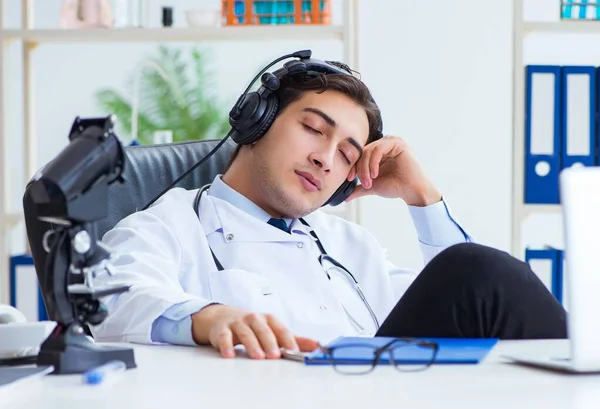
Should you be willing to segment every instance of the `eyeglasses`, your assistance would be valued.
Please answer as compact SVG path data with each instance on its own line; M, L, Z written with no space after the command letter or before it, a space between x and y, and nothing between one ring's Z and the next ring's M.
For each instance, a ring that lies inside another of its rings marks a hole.
M415 372L425 370L435 362L439 347L438 343L408 338L397 338L379 347L372 345L358 343L327 347L321 345L317 346L330 360L333 367L338 373L352 375L360 375L369 373L379 364L389 364L401 372ZM403 352L408 352L407 348L411 349L410 353L411 359L407 361ZM358 361L352 357L356 356L369 357L369 359Z

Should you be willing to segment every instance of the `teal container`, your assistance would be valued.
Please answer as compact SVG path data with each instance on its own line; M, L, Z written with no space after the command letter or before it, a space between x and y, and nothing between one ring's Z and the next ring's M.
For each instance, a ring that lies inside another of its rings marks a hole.
M295 4L293 0L281 0L277 1L257 0L252 2L252 12L257 18L260 25L281 25L299 23L303 21L295 22ZM245 17L246 9L245 2L240 0L231 0L235 1L234 6L234 12L240 23L245 23ZM301 4L303 15L307 13L312 13L312 1L308 0L303 0ZM325 0L320 0L320 12L325 11Z
M304 0L302 3L302 12L304 13L308 12L312 12L312 1L308 0ZM320 3L320 11L323 12L325 8L325 1L323 0Z
M245 23L245 16L244 18L245 12L245 2L243 1L235 1L234 8L234 12L236 16L238 16L240 23Z
M260 24L278 25L279 24L289 24L293 23L294 2L289 0L287 1L258 1L254 2L254 12L257 16Z

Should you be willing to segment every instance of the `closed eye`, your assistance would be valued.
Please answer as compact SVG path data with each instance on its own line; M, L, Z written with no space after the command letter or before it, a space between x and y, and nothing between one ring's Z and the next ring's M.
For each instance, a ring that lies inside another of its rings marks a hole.
M344 159L347 163L349 165L351 165L351 162L348 156L341 150L339 151L341 152Z
M318 134L322 134L321 132L316 129L313 128L308 125L304 124L302 124L304 128L308 131L312 133Z
M312 134L323 135L322 132L304 123L302 123L303 128ZM352 165L352 162L348 156L343 150L339 150L339 151L342 155L345 161L348 165Z

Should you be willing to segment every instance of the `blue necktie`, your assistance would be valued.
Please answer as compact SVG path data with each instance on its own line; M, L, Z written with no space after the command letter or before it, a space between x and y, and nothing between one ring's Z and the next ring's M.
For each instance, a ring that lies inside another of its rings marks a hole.
M288 227L286 222L282 219L272 218L270 220L269 218L268 224L269 224L286 232L289 233Z

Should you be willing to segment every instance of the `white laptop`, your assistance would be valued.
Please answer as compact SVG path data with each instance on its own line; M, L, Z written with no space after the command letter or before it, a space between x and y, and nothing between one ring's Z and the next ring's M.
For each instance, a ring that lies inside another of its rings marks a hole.
M570 347L570 356L504 356L510 360L519 364L576 373L585 373L600 372L600 201L600 167L576 167L563 170L560 175L560 192L564 222L565 256L567 271L567 294L569 301L569 309L567 317L567 324Z

